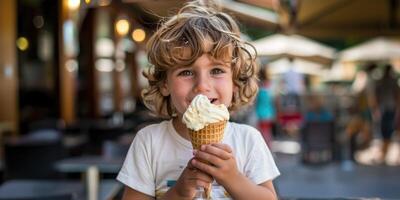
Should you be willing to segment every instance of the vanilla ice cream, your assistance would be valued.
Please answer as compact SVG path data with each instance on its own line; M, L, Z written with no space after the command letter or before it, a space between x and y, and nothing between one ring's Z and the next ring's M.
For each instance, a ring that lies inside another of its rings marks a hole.
M207 96L199 94L195 97L185 112L182 120L186 127L192 130L197 131L201 129L210 124L222 121L229 121L229 112L227 108L224 104L216 105L212 104L209 100Z

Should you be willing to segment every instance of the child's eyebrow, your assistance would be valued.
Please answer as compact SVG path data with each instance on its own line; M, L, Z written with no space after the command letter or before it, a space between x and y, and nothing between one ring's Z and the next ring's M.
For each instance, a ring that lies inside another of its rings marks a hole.
M173 72L174 72L178 70L186 69L190 69L192 67L190 66L177 66L169 69Z
M226 60L226 61L223 59L219 59L212 56L211 57L211 61L214 65L215 64L230 65L231 64L233 60Z
M222 64L225 65L230 63L228 62L226 62L221 59L218 59L212 56L210 56L211 63L214 64Z
M210 62L214 65L220 65L226 67L230 67L230 62L226 62L219 60L214 61Z

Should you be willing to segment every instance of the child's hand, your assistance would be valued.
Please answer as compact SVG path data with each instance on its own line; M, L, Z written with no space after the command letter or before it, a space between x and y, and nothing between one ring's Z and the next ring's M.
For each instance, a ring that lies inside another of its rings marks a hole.
M196 168L210 175L220 184L224 186L225 184L230 182L230 180L234 180L241 173L237 169L236 160L232 153L232 149L228 145L224 144L212 144L210 145L205 145L201 146L201 150L195 152L195 159L192 159L192 165ZM210 162L208 164L199 161L198 159Z
M187 167L184 170L177 181L176 185L174 186L174 190L175 190L178 196L184 199L192 199L195 197L196 193L196 189L200 187L207 188L209 187L210 183L212 183L213 179L212 177L201 171L197 169L191 164L192 160L192 158L188 163Z

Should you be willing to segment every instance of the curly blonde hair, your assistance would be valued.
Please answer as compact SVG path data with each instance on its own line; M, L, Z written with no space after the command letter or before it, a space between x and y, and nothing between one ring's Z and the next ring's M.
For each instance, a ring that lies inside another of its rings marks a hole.
M189 66L195 62L197 58L206 53L210 54L214 58L228 63L232 68L232 76L234 85L238 88L237 92L234 92L231 105L228 110L233 111L243 106L252 102L258 90L257 77L258 67L255 61L256 53L254 47L240 38L240 34L239 27L230 16L212 7L208 7L203 5L199 1L188 3L174 16L165 21L152 36L147 43L148 57L150 64L150 68L142 73L149 80L149 87L142 91L143 102L149 109L159 116L169 118L174 117L174 109L169 96L162 96L161 89L167 78L167 71L172 68ZM212 42L212 46L211 51L206 52L206 41Z

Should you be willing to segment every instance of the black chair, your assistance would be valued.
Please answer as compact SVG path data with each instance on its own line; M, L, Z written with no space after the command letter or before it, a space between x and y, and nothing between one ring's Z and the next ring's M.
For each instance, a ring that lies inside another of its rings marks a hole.
M133 134L136 126L135 122L131 120L125 120L124 124L114 124L109 121L93 121L89 129L88 140L87 148L86 149L86 153L93 155L101 155L103 146L105 141L115 141L122 136L126 134Z
M335 130L334 121L329 121L327 122L306 122L303 127L301 131L301 135L302 151L301 155L303 163L310 164L320 164L327 163L331 162L334 158L335 144L335 138L334 134Z
M124 130L122 126L110 124L106 122L104 123L99 123L101 122L94 124L89 130L88 141L86 153L93 155L101 155L102 153L102 147L104 142L110 140L115 140L120 136L124 134Z
M30 134L22 138L6 140L4 144L4 177L6 180L15 179L46 179L59 178L61 175L57 173L53 166L56 161L66 157L66 152L63 146L61 139L57 136L55 132L37 132L34 134Z

